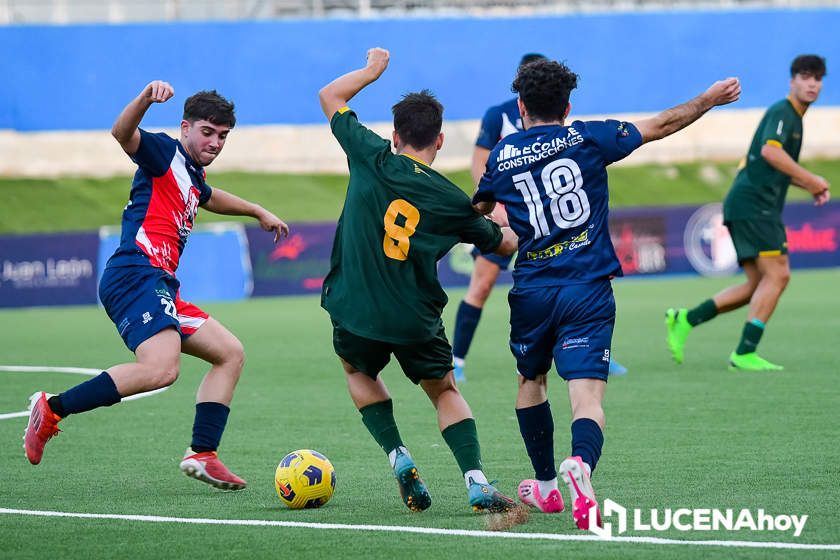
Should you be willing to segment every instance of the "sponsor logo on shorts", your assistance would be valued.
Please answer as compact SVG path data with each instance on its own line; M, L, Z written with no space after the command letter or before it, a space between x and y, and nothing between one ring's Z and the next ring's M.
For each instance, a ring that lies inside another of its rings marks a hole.
M569 337L564 340L562 344L562 350L577 348L589 348L589 337Z
M150 313L151 312L144 312L142 317L143 321L143 324L146 324L152 321L152 317Z

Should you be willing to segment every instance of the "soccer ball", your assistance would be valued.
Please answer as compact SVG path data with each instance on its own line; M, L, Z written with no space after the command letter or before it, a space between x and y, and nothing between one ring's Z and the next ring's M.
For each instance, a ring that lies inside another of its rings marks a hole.
M291 509L317 508L327 503L334 493L336 478L334 469L327 457L315 451L303 449L291 452L283 458L276 469L275 478L275 487L281 502Z

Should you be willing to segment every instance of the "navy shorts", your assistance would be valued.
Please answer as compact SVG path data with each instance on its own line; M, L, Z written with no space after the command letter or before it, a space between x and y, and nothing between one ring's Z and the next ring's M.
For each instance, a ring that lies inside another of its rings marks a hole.
M501 270L506 270L509 266L514 257L515 254L507 257L491 253L486 254L481 252L476 248L474 247L471 252L474 259L479 256L480 256L499 266Z
M530 380L548 373L553 359L559 374L565 380L592 378L607 381L608 377L611 343L615 319L615 302L610 281L604 280L593 283L531 288L512 288L508 297L511 310L511 329L510 346L517 363L518 373Z
M127 266L125 267L106 267L99 285L99 297L108 315L116 326L127 347L134 352L139 345L159 332L169 327L176 328L184 339L198 330L208 318L208 314L196 306L180 299L179 292L180 283L177 279L161 269L149 266Z

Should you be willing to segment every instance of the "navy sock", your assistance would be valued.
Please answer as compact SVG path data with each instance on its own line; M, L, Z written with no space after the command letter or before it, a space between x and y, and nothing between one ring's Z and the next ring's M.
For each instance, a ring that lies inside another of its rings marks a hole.
M108 373L103 371L101 374L66 391L57 396L57 402L55 408L51 402L50 406L55 413L62 417L69 415L88 411L99 407L110 406L119 402L121 397L112 379Z
M553 439L554 435L554 425L549 403L545 402L535 406L520 409L516 409L520 430L527 452L531 460L537 480L549 481L557 477L554 459Z
M572 440L572 456L580 456L583 462L587 463L593 472L601 455L604 439L602 431L599 425L594 420L587 418L581 418L574 421L571 426Z
M457 312L453 337L453 356L461 359L465 358L472 341L482 313L482 308L473 306L462 300Z
M214 402L203 402L196 404L196 411L193 429L193 433L191 449L197 453L217 450L227 421L230 410L226 405Z

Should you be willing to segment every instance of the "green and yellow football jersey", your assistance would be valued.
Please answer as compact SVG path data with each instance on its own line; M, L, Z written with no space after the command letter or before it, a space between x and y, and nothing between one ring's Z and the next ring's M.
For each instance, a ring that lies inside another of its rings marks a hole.
M757 129L748 152L746 160L735 179L733 185L724 202L724 217L725 221L752 219L765 219L780 220L787 192L790 182L790 177L772 167L761 155L761 149L766 143L780 147L797 162L802 142L802 118L789 99L784 99L771 106L764 115Z
M331 258L331 266L322 290L322 305L336 323L358 336L399 344L423 343L437 334L441 324L441 313L448 299L437 278L437 262L458 242L474 243L482 252L493 252L501 243L502 235L499 227L475 212L467 195L458 187L424 163L409 156L392 153L391 144L362 125L351 110L344 108L334 114L330 122L333 133L347 156L350 174L344 207L338 222Z

